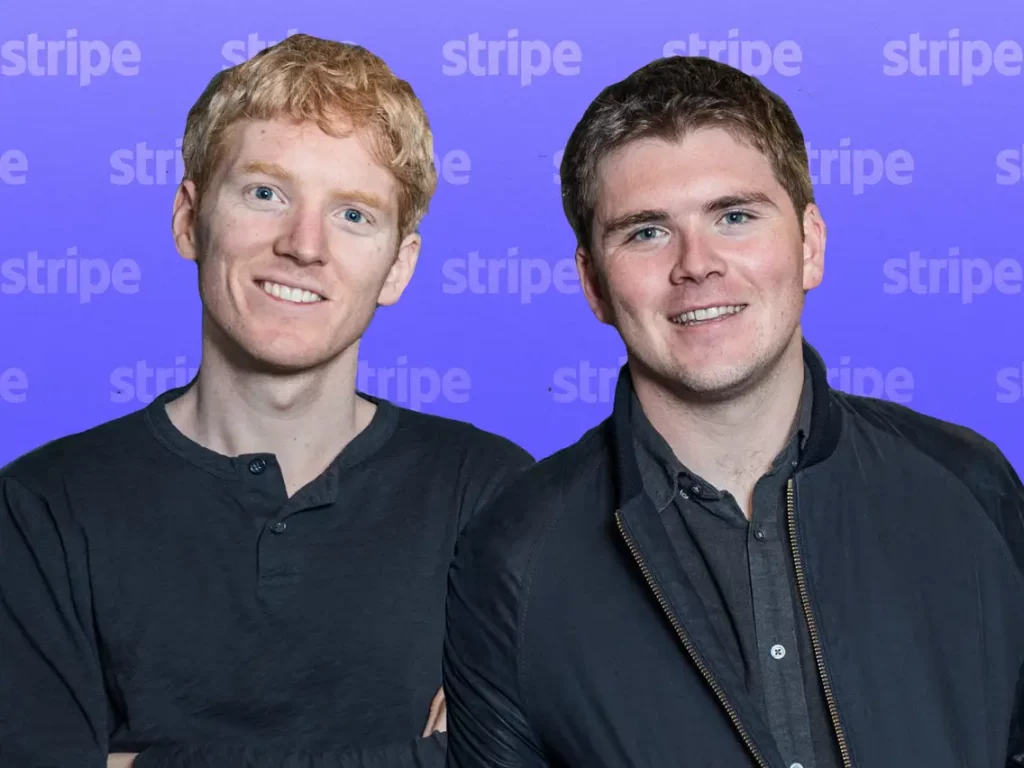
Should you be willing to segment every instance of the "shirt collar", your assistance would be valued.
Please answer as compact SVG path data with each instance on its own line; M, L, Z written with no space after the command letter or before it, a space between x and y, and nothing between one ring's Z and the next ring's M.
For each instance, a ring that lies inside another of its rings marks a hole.
M682 486L700 486L703 497L711 499L721 498L722 492L686 468L678 459L665 439L654 427L646 416L634 390L630 392L628 417L632 430L634 447L641 476L645 491L660 513L672 502ZM804 378L794 434L774 461L770 471L775 473L788 459L796 441L795 455L801 454L809 437L813 402L813 392L810 368L804 363Z

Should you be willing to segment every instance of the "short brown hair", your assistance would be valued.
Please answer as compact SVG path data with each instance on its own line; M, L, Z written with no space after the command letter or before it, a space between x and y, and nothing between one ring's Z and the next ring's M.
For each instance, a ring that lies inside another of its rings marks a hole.
M630 142L642 138L680 139L689 131L718 126L728 131L738 140L750 144L768 158L775 176L792 201L802 228L803 211L814 199L803 135L788 105L758 80L726 64L702 57L673 56L653 61L617 83L606 87L589 106L567 142L560 168L563 208L580 246L590 251L597 192L597 167L604 156Z
M228 128L243 119L261 120L279 118L314 122L327 134L340 137L351 131L365 130L375 159L392 172L399 185L399 229L402 237L414 231L426 213L438 180L433 158L433 137L425 111L409 83L396 77L382 59L361 46L326 40L304 34L294 34L242 63L216 74L189 112L182 144L185 179L194 181L200 200L223 156Z

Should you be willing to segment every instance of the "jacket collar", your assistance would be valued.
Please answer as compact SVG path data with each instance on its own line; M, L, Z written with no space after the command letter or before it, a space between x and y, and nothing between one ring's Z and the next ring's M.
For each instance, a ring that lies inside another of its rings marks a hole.
M689 652L702 661L707 673L721 688L737 718L768 765L777 768L785 765L763 716L747 693L734 663L727 655L704 606L698 598L688 574L678 557L661 518L645 493L634 447L628 408L633 388L628 366L623 366L618 380L613 411L610 418L616 471L612 472L617 484L616 517L631 551L658 597L666 614L684 629L696 649ZM805 342L803 346L804 360L809 370L813 396L809 435L796 470L820 462L835 450L841 427L841 413L833 402L823 362L816 352Z
M832 454L837 446L842 426L842 413L832 397L824 362L818 352L805 339L802 343L804 361L809 370L813 397L809 432L796 472L821 462ZM634 394L632 379L628 363L621 368L616 387L611 423L615 458L617 469L617 505L624 506L631 499L644 491L643 484L633 444L633 431L630 422L630 401Z

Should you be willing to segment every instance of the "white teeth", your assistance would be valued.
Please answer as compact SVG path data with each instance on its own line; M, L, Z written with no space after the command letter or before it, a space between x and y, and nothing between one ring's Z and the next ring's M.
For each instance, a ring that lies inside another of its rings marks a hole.
M281 299L295 303L314 303L322 300L321 296L310 291L275 283L268 281L263 281L261 286L266 293Z
M711 320L722 316L735 314L745 309L746 305L725 305L721 306L699 309L683 313L671 319L673 323L684 325L707 320Z

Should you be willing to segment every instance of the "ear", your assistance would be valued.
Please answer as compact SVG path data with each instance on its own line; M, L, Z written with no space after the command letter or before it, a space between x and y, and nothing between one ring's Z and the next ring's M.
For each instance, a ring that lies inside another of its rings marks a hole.
M814 289L822 282L824 270L824 261L827 230L820 211L816 205L812 203L807 205L803 217L803 227L804 231L802 268L803 274L803 288L805 292Z
M196 234L198 210L198 199L195 183L191 180L186 180L180 184L176 193L173 204L172 221L172 232L179 254L184 258L191 261L198 261L199 253Z
M611 324L612 316L602 275L593 255L581 246L578 246L575 255L576 264L582 289L593 313L601 323Z
M381 289L377 302L378 306L389 306L394 304L398 301L411 279L418 261L422 242L421 236L417 233L413 233L406 236L399 246L396 258Z

